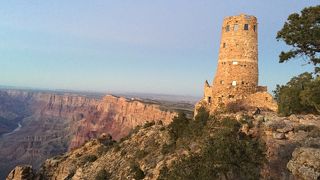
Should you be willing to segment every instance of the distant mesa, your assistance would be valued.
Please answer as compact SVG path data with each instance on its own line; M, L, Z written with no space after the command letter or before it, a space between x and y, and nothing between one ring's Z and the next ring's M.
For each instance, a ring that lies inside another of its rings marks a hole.
M277 104L273 99L272 95L267 92L267 86L258 86L258 27L257 18L249 15L241 14L242 15L226 17L223 22L217 70L212 85L209 85L208 81L205 82L203 99L196 104L196 109L202 106L213 112L217 110L221 107L230 108L236 108L240 110L248 110L257 108L275 111L277 110Z

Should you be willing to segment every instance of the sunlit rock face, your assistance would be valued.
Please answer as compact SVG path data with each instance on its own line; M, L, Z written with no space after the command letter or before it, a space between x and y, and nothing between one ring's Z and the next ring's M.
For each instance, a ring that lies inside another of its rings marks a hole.
M168 124L175 114L168 111L163 111L156 105L148 104L138 101L131 101L124 98L120 98L112 96L107 96L102 99L96 99L74 94L54 93L50 93L14 90L7 90L5 91L0 91L0 117L6 118L6 121L11 122L12 127L8 128L4 128L0 141L0 170L1 168L0 178L5 177L13 167L19 164L29 164L36 168L46 159L65 152L81 145L87 140L94 138L103 133L109 133L117 140L128 134L129 131L137 125L142 124L147 121L162 121ZM2 126L0 122L0 131ZM18 128L18 122L21 128Z

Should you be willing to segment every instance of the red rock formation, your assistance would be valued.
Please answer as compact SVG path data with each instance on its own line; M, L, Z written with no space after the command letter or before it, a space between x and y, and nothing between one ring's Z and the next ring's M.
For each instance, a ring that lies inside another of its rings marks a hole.
M77 147L81 145L87 140L96 137L100 134L105 133L109 133L117 140L127 135L131 129L138 125L141 125L148 121L161 121L165 124L169 124L176 113L161 110L158 105L149 104L145 104L139 101L134 100L132 101L120 97L120 98L108 95L104 97L102 101L98 105L96 111L90 114L85 118L80 121L77 125L76 129L76 133L70 144L70 149Z

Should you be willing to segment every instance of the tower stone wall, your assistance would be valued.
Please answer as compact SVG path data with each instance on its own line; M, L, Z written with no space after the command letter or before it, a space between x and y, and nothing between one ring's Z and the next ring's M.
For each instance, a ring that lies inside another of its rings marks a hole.
M267 93L267 88L262 86L258 86L258 27L257 18L249 15L241 14L242 15L226 17L223 22L222 29L218 62L216 73L211 86L206 80L204 88L204 98L196 106L206 106L212 111L216 110L221 105L227 106L229 104L237 102L248 108L256 108L256 107L273 110L276 110L276 106L271 95Z

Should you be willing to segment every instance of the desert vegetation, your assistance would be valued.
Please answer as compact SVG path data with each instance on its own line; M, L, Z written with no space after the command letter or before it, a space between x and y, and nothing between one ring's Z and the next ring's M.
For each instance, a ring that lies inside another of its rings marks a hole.
M184 114L179 114L179 116L175 118L168 128L172 142L169 146L164 146L164 152L172 151L180 147L195 148L195 153L191 155L183 157L176 161L173 166L169 168L165 166L162 170L159 179L209 179L216 178L235 179L235 177L242 179L258 179L260 175L260 169L265 161L265 146L261 139L250 137L240 131L241 123L231 117L219 118L215 116L210 116L208 112L203 108L200 108L198 113L194 120L186 118Z

